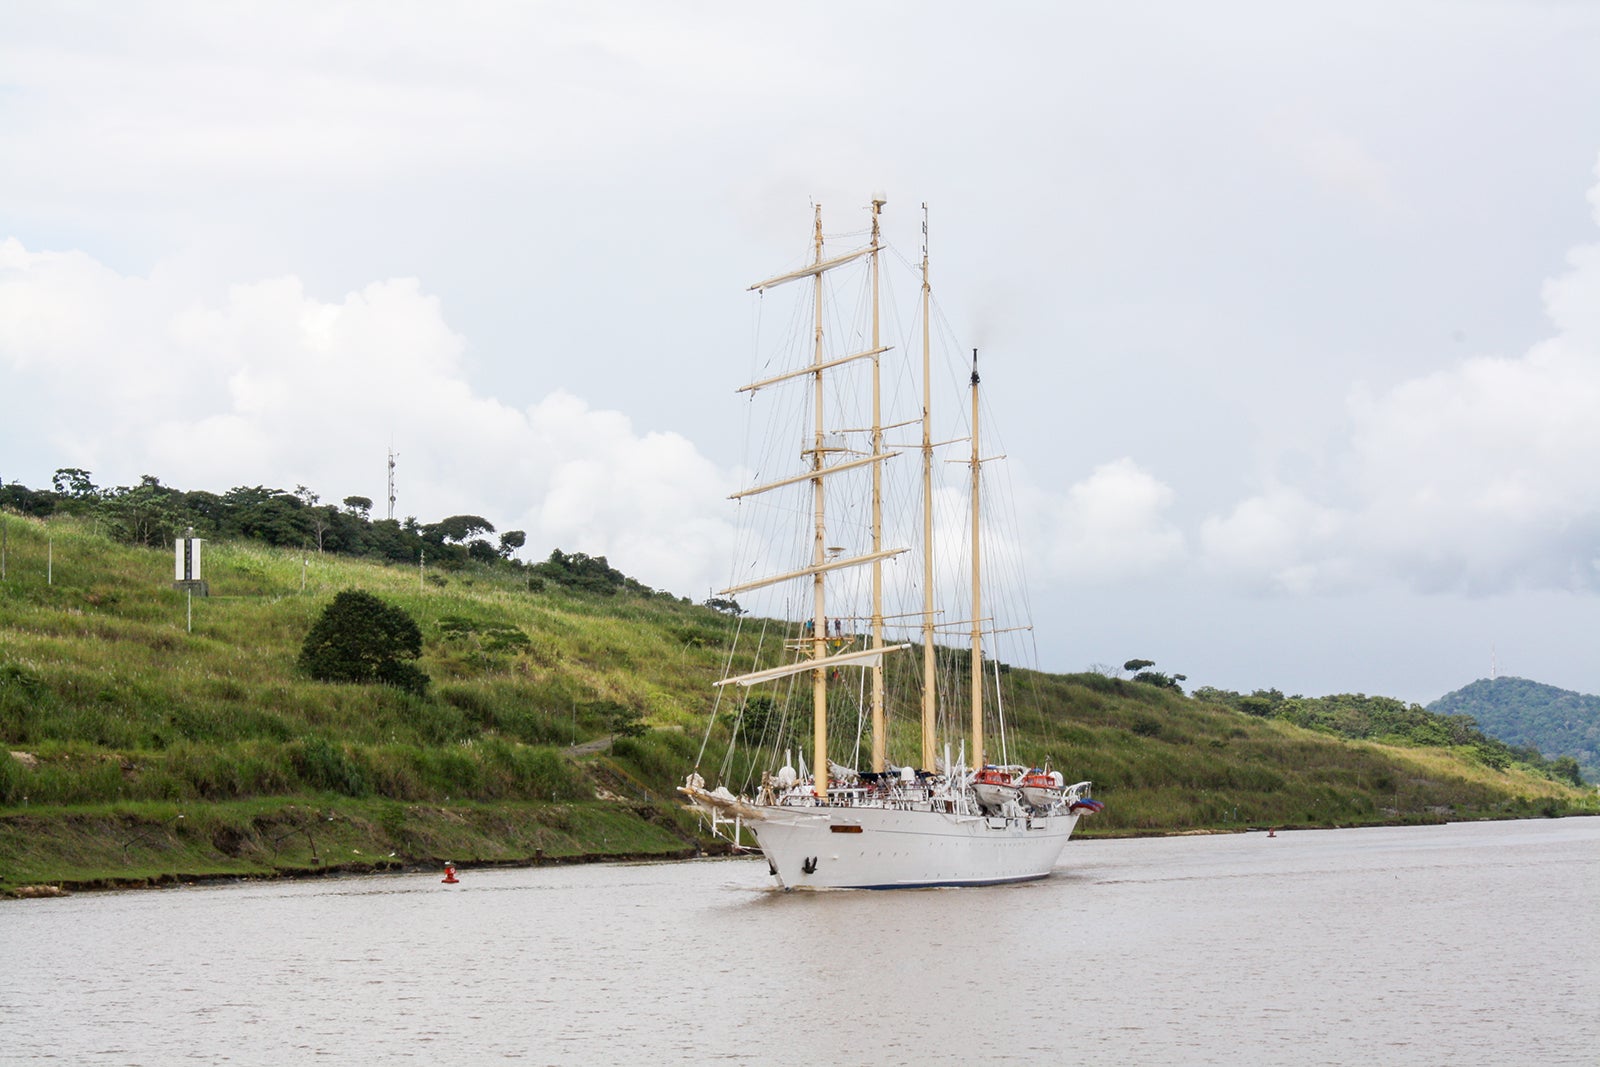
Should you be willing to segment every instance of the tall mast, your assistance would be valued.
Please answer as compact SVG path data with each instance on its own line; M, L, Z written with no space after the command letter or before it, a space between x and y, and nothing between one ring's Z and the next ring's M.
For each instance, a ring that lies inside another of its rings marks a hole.
M812 472L814 527L813 560L813 596L812 659L819 664L812 670L814 759L812 769L815 792L819 800L826 800L829 771L827 755L826 672L820 663L826 656L826 614L823 567L826 561L823 474L825 437L823 364L824 359L823 312L823 273L818 269L814 283L814 438L812 452ZM820 204L814 207L814 264L822 264L823 235Z
M927 206L924 202L922 261L922 367L923 389L922 415L923 545L923 588L922 645L923 659L921 768L931 770L935 767L936 665L934 639L935 635L932 488L933 453L931 419L930 329L929 324L930 301Z
M872 464L871 514L872 532L872 552L878 556L882 551L882 477L883 433L881 413L881 357L875 354L872 358L872 402L871 453L878 460ZM873 772L883 772L886 766L886 730L884 710L884 669L880 656L871 666L871 763ZM872 202L871 236L872 298L872 350L880 349L879 267L880 237L879 215L886 201L875 197ZM872 648L881 650L884 646L883 585L882 556L872 564L872 607L871 632Z
M982 695L983 684L982 673L980 522L980 509L979 376L977 368L977 349L974 349L971 379L971 503L971 664L970 669L973 767L981 769L984 765L983 718Z

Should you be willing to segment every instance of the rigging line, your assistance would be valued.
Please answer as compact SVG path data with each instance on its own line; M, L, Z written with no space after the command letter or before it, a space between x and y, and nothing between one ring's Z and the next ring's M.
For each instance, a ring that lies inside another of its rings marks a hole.
M856 716L857 724L855 743L852 753L852 764L857 765L852 769L859 769L861 741L868 710L866 706L866 682L870 672L863 670L859 674Z
M709 740L711 729L715 722L715 708L720 705L722 694L719 689L714 704L713 713L707 725L707 729L695 762L695 769L698 770L705 753ZM738 636L743 626L743 618L739 617L735 624L735 632L732 639L729 643L728 651L723 670L725 677L730 671L732 659L738 643Z
M732 762L736 750L737 729L730 738L719 773L720 777L724 780L731 778ZM752 662L758 661L761 650L764 645L766 632L770 620L763 619L762 623L753 653ZM739 708L741 717L743 710L743 702Z
M767 750L767 729L773 730L770 761L775 759L787 732L788 710L793 699L795 681L792 677L786 683L788 691L780 695L775 680L770 694L766 698L772 701L773 715L769 721L777 724L763 730L763 736L757 744L749 746L755 759L746 765L744 775L739 787L743 791L748 791L756 773L758 766ZM792 643L786 630L780 637L780 648L788 649ZM784 610L785 616L789 614L791 607L786 600ZM755 693L746 694L746 700L753 698ZM732 777L725 770L724 777ZM752 666L758 665L753 661Z
M994 672L996 718L999 728L1002 764L1009 764L1005 727L1005 714L1002 701L1000 675L1000 661L996 657L993 661Z

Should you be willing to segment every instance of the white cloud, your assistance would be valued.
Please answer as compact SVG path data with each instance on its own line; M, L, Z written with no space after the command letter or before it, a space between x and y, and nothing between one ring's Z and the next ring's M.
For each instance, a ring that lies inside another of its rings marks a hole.
M1347 522L1344 516L1307 498L1300 490L1280 486L1267 493L1241 501L1227 517L1210 516L1200 524L1199 543L1203 559L1211 567L1249 587L1302 594L1341 587L1350 580L1351 562L1339 552Z
M188 304L188 296L148 279L123 277L82 254L31 253L13 239L0 244L0 367L8 375L8 402L63 413L51 421L50 442L63 466L86 466L104 484L125 484L148 472L180 487L220 490L257 481L283 488L302 483L334 500L354 493L382 500L385 450L392 442L399 452L399 512L430 520L461 512L483 513L501 528L527 528L530 554L556 547L608 556L623 570L677 591L696 592L710 584L708 562L724 559L729 535L716 516L727 479L677 433L637 433L628 418L559 392L523 411L474 393L461 374L465 343L445 322L439 303L412 278L376 282L333 303L315 298L293 277L232 286L216 306Z
M292 4L252 13L214 11L205 7L101 13L87 25L42 11L10 22L0 48L0 69L26 90L0 102L9 135L0 143L0 186L76 214L84 197L147 209L154 203L186 215L189 196L218 197L230 189L265 190L274 202L304 183L362 190L439 174L578 169L633 159L645 144L666 144L699 133L705 108L759 110L747 87L773 77L799 82L815 69L800 66L767 16L704 14L643 4L613 5L604 12L511 4L472 5L447 13L356 3L336 6Z
M1055 574L1085 583L1112 583L1138 578L1160 571L1185 557L1187 550L1185 534L1166 516L1176 497L1172 489L1127 457L1098 466L1088 477L1072 485L1063 496L1043 501L1042 516L1048 524L1038 535L1043 539L1049 568Z
M1226 518L1211 516L1202 526L1201 546L1211 564L1294 593L1330 591L1396 577L1422 591L1498 592L1520 587L1600 589L1600 418L1600 244L1574 249L1566 273L1544 285L1545 308L1556 333L1516 358L1475 357L1444 371L1400 383L1379 395L1358 387L1348 401L1347 439L1331 467L1339 476L1327 485L1276 488L1239 503Z

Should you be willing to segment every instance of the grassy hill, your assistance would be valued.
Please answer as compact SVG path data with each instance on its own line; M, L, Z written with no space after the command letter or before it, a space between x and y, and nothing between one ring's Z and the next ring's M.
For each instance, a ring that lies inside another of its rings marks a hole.
M205 568L213 596L188 602L171 587L171 552L116 544L83 519L7 516L0 600L0 748L0 863L0 891L32 883L123 884L180 877L277 874L435 863L515 863L581 857L687 854L708 843L671 792L698 755L731 618L662 594L582 592L474 562L446 573L227 542L207 545ZM1348 740L1139 683L1093 675L1016 673L1036 697L1014 713L1013 741L1096 783L1108 807L1084 832L1119 833L1273 825L1323 825L1594 810L1594 795L1513 766L1493 768L1465 751ZM425 637L420 665L433 682L421 697L386 687L316 683L296 670L301 641L336 591L365 589L411 614ZM713 728L706 765L719 764L729 725Z
M1471 716L1486 732L1509 743L1533 747L1548 757L1569 757L1575 760L1583 775L1591 781L1600 779L1600 698L1516 677L1478 680L1429 704L1429 710L1443 714Z

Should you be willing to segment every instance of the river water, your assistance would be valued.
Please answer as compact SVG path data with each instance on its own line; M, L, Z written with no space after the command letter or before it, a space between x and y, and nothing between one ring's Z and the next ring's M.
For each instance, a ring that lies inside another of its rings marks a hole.
M0 904L0 1063L155 1064L185 1063L686 1064L1085 1062L1147 1064L1600 1064L1600 818L1069 843L1057 873L1044 881L998 888L802 894L774 892L760 860L463 871L456 887L432 873L98 894Z

